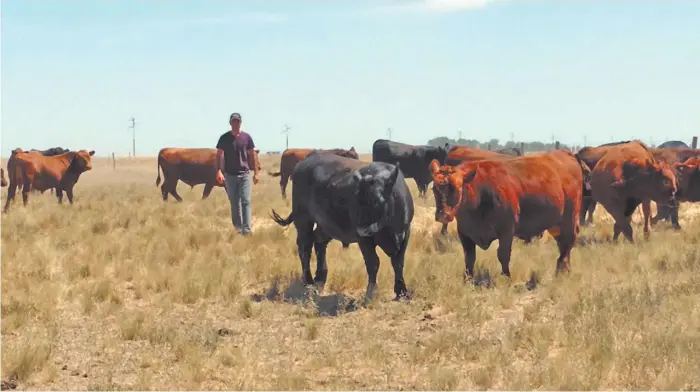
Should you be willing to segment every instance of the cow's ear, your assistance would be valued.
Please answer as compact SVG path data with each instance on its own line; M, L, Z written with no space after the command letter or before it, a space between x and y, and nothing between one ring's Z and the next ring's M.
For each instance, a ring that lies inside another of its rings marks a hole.
M354 146L352 146L350 150L351 151L355 151Z
M398 179L398 175L400 171L399 163L397 162L389 178L389 182L390 184L394 184L397 180Z
M439 173L440 165L438 160L434 159L433 159L430 164L429 167L431 172L433 176L437 175Z
M476 170L472 170L466 174L463 178L463 183L468 183L474 180L474 179L476 175Z
M260 150L258 149L256 149L254 150L256 154L259 154Z
M89 155L92 156L96 153L94 152L96 151L92 150L90 152L89 150Z

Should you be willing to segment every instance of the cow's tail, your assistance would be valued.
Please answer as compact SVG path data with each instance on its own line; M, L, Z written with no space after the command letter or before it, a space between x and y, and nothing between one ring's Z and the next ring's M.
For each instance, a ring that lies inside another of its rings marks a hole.
M290 214L286 219L281 217L273 208L272 211L272 218L275 222L281 226L285 227L288 226L294 222L294 216L293 210Z
M281 176L281 171L279 172L274 172L276 173L270 172L268 170L268 174L273 177L277 177Z
M161 181L161 177L160 173L161 171L160 154L159 155L157 161L157 173L156 186L159 186Z

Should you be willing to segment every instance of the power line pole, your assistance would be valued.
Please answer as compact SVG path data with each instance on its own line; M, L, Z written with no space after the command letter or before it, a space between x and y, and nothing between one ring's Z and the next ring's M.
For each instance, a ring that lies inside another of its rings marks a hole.
M392 138L392 128L388 128L387 131L388 139L391 140Z
M460 129L458 129L458 143L462 138L462 130Z
M289 149L289 130L291 129L286 123L285 125L285 129L281 132L284 134L286 134L286 149Z
M130 120L131 121L131 125L128 127L132 129L132 156L135 157L135 120L133 116Z

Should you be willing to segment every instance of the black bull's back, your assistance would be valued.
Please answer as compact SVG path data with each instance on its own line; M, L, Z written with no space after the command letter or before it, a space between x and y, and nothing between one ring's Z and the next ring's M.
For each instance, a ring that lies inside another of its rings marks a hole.
M345 243L358 243L367 267L369 279L367 294L368 301L373 296L379 262L376 250L377 245L391 258L395 273L395 292L397 297L408 296L403 277L403 262L410 234L410 228L414 213L413 199L399 168L391 164L380 162L369 163L324 152L314 151L297 165L292 176L295 186L292 193L292 212L286 219L282 218L273 210L273 219L283 227L294 223L297 233L297 244L302 266L302 274L306 284L325 283L327 275L326 256L326 247L333 238ZM312 277L309 265L312 248L315 248L317 260L316 278Z
M433 159L437 159L443 165L447 156L447 149L441 146L411 145L391 141L383 139L379 139L373 143L372 154L372 158L373 162L383 162L393 164L399 164L403 175L407 178L413 178L418 186L420 196L424 198L428 183L432 182L432 177L428 168L430 163Z

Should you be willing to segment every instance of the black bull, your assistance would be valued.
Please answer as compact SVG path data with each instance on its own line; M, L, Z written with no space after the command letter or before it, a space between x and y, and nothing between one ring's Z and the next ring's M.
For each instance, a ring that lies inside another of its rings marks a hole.
M368 283L365 301L370 301L374 296L379 263L376 247L378 246L390 257L395 276L394 291L397 299L409 296L403 274L404 260L410 234L410 228L414 213L413 200L402 173L398 166L381 162L368 163L324 152L314 151L298 164L293 173L292 212L285 220L272 210L273 219L281 226L287 226L293 223L297 231L297 245L302 267L303 282L308 285L316 284L322 288L327 278L326 252L328 243L333 239L346 243L358 243L364 259L368 275ZM310 263L312 247L315 251L317 260L316 277L312 277Z
M378 139L373 143L372 150L372 162L384 162L394 165L399 164L404 178L413 178L418 187L420 197L425 198L427 187L432 181L432 176L429 170L429 166L433 159L438 160L443 165L447 155L447 146L415 146L391 141L384 139Z

